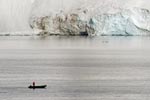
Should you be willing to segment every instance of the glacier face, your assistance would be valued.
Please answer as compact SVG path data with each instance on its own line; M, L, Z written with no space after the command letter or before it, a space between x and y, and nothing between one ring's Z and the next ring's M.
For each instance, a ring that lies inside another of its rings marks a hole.
M131 8L133 9L122 10L122 11L115 14L111 14L97 15L94 17L97 21L96 25L96 29L94 30L96 30L98 35L149 35L150 33L150 14L149 10L145 9L135 8Z
M67 13L66 13L62 11L56 14L52 14L48 16L36 17L32 17L31 22L31 27L34 29L38 29L45 33L53 34L68 35L81 35L81 33L86 32L89 34L87 35L107 35L120 36L139 35L149 35L150 33L150 11L146 9L138 8L132 8L130 9L121 9L117 11L114 13L98 13L98 11L94 11L97 12L92 14L91 13L89 9L77 9L71 12Z
M62 11L61 12L55 15L46 16L40 17L34 17L31 19L31 23L30 26L34 29L38 29L42 31L41 33L45 34L46 33L50 34L67 35L88 35L89 33L94 35L95 34L94 23L92 18L89 19L86 14L86 11L76 13L72 13L66 14Z

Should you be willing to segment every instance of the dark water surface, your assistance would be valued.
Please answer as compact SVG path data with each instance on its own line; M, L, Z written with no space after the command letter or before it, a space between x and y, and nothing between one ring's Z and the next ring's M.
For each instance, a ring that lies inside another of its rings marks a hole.
M150 37L85 37L49 37L45 38L33 37L0 37L0 100L150 100ZM28 85L32 84L32 81L34 81L38 84L46 84L48 85L47 89L33 90L27 89Z

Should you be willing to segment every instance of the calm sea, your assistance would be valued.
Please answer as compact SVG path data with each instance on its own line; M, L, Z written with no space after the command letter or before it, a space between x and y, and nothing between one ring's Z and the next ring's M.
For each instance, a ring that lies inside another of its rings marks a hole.
M61 37L57 36L47 37L11 37L0 37L0 100L150 100L150 37L67 37L63 36ZM41 85L45 84L48 85L47 89L38 89L34 90L26 88L35 81L37 85Z

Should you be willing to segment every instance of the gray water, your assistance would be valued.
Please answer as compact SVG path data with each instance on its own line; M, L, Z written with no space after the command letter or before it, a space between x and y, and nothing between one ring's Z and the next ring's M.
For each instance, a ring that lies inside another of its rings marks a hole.
M0 37L0 100L150 100L150 44L150 37L49 37L45 38L35 37ZM48 85L47 89L41 89L31 90L27 88L34 80L37 85L46 84Z

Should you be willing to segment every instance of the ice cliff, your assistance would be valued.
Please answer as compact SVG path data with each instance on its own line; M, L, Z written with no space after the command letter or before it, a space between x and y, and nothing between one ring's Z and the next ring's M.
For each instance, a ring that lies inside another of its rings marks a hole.
M80 13L76 13L64 14L62 10L59 14L47 16L41 17L33 17L31 20L31 26L33 29L37 29L42 30L41 34L50 34L67 35L88 35L89 33L91 34L95 34L95 30L94 25L96 23L94 23L92 18L88 19L86 15L86 11L84 11Z
M95 26L96 34L99 35L120 35L118 36L123 35L149 35L150 33L150 14L149 10L145 9L135 8L131 8L133 9L121 10L121 12L118 12L114 14L109 14L97 15L93 17L96 21L95 20L96 24L95 22L96 28Z
M112 35L117 36L124 35L122 36L135 35L149 35L150 33L150 23L149 25L150 17L150 12L149 10L150 8L147 0L125 0L127 1L119 0L54 0L46 0L40 1L42 0L36 0L36 1L33 6L32 13L30 17L30 24L31 28L35 30L39 30L41 34L48 34L69 35L100 35Z
M31 18L31 22L30 24L33 29L38 29L42 31L41 33L46 34L51 34L70 35L87 35L85 34L92 35L110 35L117 36L124 35L122 36L135 35L149 35L150 33L150 11L146 9L138 8L134 8L130 9L121 9L118 11L114 13L104 13L102 14L97 11L94 11L97 13L93 13L91 14L90 10L86 9L77 9L73 11L70 13L65 13L62 11L58 12L60 13L50 15L48 16L33 17Z

